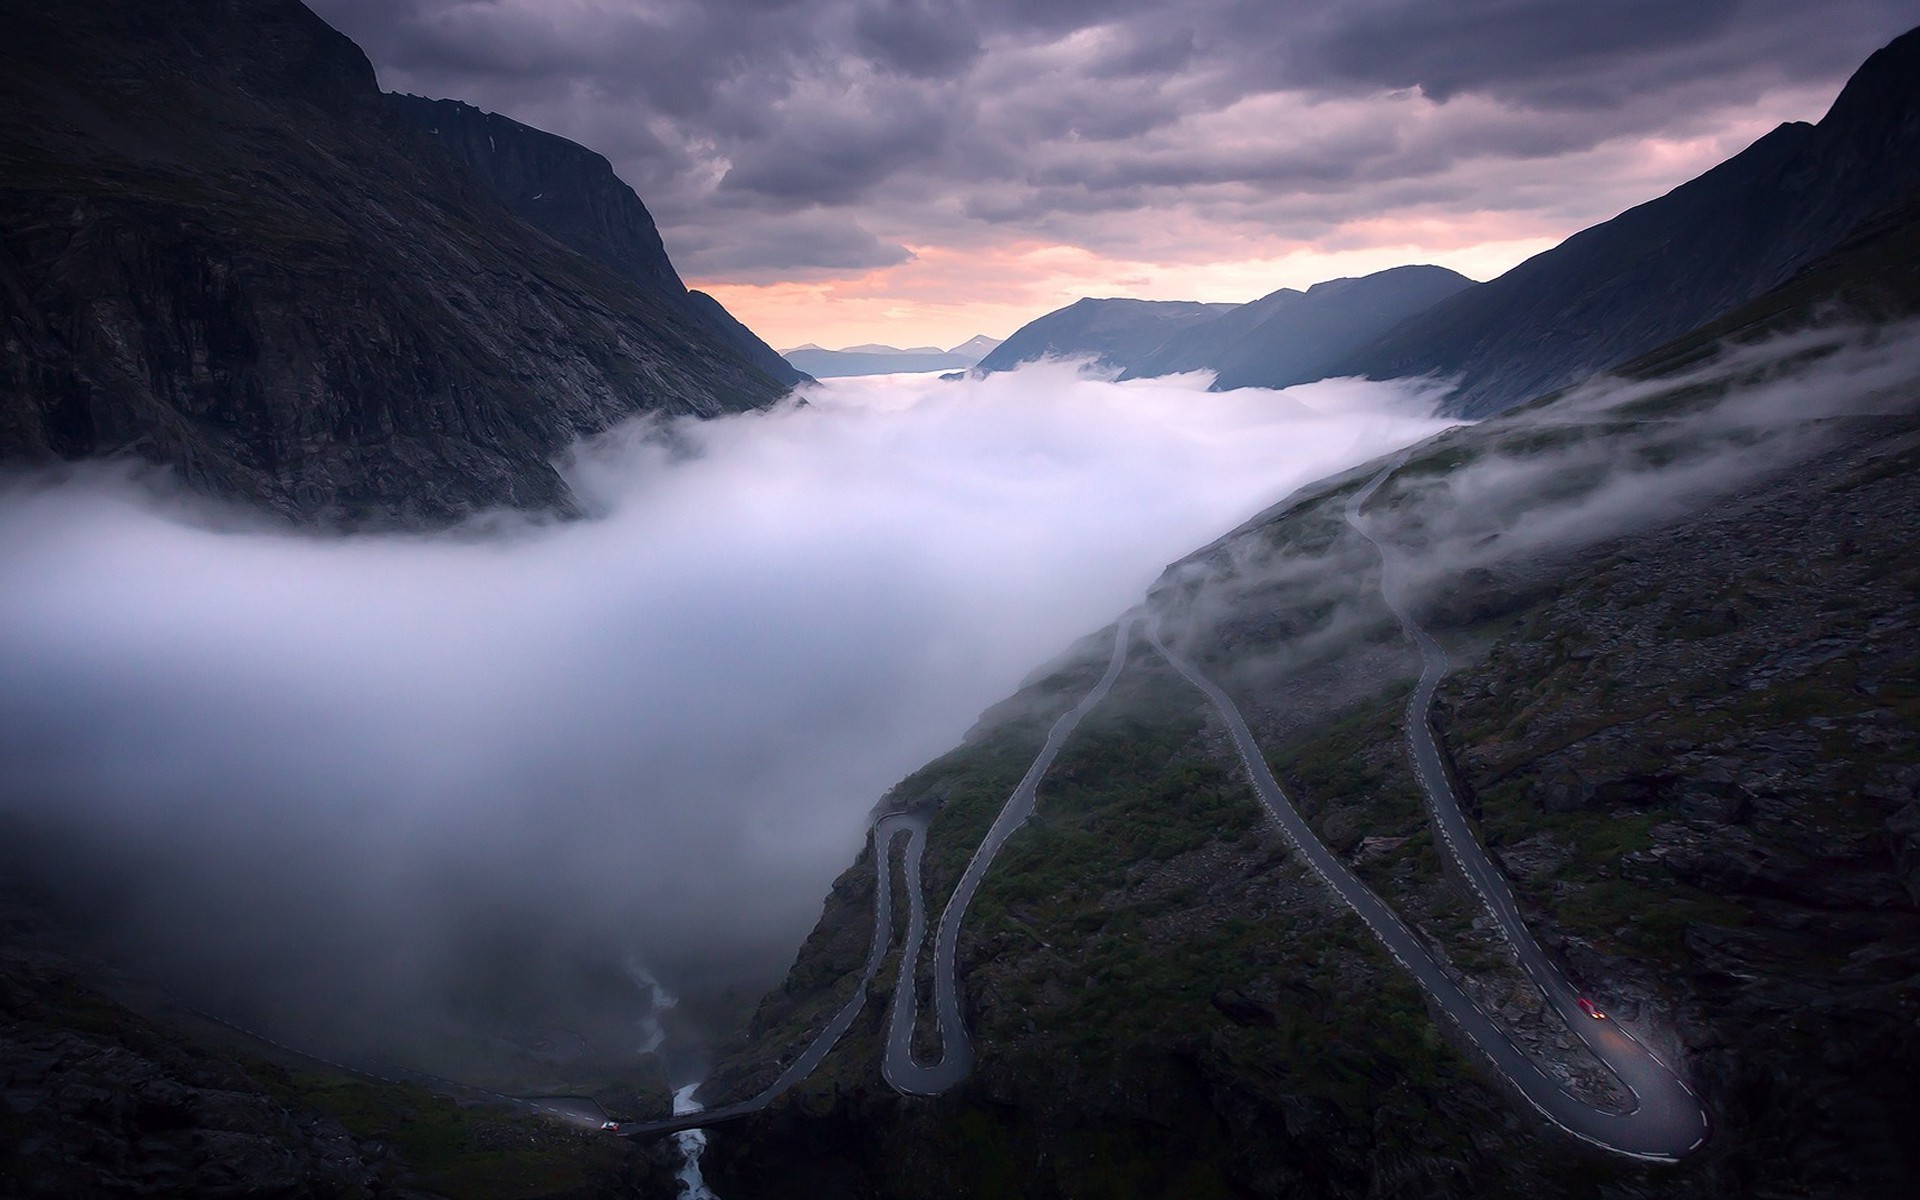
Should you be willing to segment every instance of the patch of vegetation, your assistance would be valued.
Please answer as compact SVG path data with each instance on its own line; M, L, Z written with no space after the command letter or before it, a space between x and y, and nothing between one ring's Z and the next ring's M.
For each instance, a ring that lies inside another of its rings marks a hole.
M358 1137L391 1145L417 1177L419 1184L452 1200L525 1200L582 1193L609 1186L623 1174L631 1147L615 1138L565 1129L555 1123L488 1106L467 1106L414 1085L378 1083L343 1076L293 1072L279 1075L280 1088L289 1100L333 1116Z

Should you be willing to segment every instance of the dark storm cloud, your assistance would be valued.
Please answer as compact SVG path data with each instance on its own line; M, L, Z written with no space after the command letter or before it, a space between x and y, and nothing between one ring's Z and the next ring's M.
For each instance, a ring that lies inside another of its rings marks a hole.
M919 78L951 78L977 58L981 48L971 24L958 12L959 6L916 0L870 0L857 8L853 22L862 47L888 68Z
M1480 90L1538 98L1543 89L1551 95L1594 78L1632 77L1619 66L1691 47L1721 32L1745 5L1739 0L1697 0L1679 5L1665 0L1616 0L1612 3L1571 5L1548 0L1390 0L1386 3L1355 5L1326 32L1307 39L1301 65L1329 76L1392 88L1415 87L1440 101L1465 91Z
M1277 5L1224 0L1166 3L841 0L781 3L764 0L312 0L318 10L364 44L387 86L462 98L593 144L644 192L688 274L752 268L748 256L723 244L775 246L753 223L824 208L850 227L913 243L954 244L1010 232L983 228L981 217L1047 228L1047 205L1068 190L1074 211L1130 214L1144 205L1204 204L1213 224L1247 233L1286 225L1289 197L1343 190L1350 219L1385 213L1406 179L1440 180L1501 162L1582 154L1622 138L1711 134L1771 90L1836 88L1861 58L1920 17L1910 0L1742 0L1575 2L1556 0L1353 0ZM1541 206L1552 214L1634 202L1570 177ZM1453 200L1464 210L1503 208L1508 193L1492 187ZM1093 224L1077 240L1098 252L1103 238L1128 236L1117 223ZM1167 188L1240 188L1235 194L1171 198ZM765 261L767 281L795 264L790 252ZM1374 105L1379 119L1360 122L1343 106ZM830 245L814 267L847 265Z
M772 214L740 222L733 228L695 230L675 241L676 258L698 258L708 279L751 281L771 271L783 279L804 279L820 273L840 273L892 266L914 258L907 248L880 239L841 215L817 210L794 214Z
M775 135L742 142L733 156L733 164L721 181L721 189L813 204L844 203L855 199L886 177L933 157L946 139L952 111L936 93L886 80L871 80L821 95L802 95L789 101L793 111Z

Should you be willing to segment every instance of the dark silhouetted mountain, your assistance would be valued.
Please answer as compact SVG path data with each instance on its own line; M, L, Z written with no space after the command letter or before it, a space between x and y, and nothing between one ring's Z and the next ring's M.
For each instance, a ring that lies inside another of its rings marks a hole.
M607 158L574 142L456 100L438 100L393 93L385 98L393 110L443 144L506 209L567 247L614 271L667 305L680 305L697 319L711 324L724 340L764 372L791 386L807 378L705 293L689 293L669 259L653 219L638 195L616 175Z
M1071 305L1046 314L1022 326L977 364L981 371L999 371L1046 357L1091 357L1102 367L1124 370L1181 331L1224 314L1238 305L1184 301L1152 301L1118 298L1104 299L1084 298Z
M731 346L756 367L789 386L810 381L810 376L793 365L729 312L719 301L703 291L689 290L687 296L693 310Z
M359 49L294 0L101 0L59 5L0 0L7 37L0 51L0 320L7 346L0 373L0 457L31 462L126 454L173 466L198 489L251 499L302 521L436 523L491 505L569 509L573 502L550 460L571 442L636 413L712 415L770 404L786 386L741 356L694 309L565 247L515 215L440 144L399 116ZM580 228L643 243L631 217L601 200L581 200ZM628 268L659 282L672 271L638 256Z
M1250 386L1281 387L1324 377L1340 358L1439 301L1475 286L1472 280L1439 266L1414 265L1394 268L1363 277L1338 279L1316 284L1304 292L1285 288L1173 335L1156 350L1133 363L1122 378L1147 377L1208 369L1217 373L1216 390Z
M1330 373L1388 377L1436 373L1460 379L1449 407L1468 416L1497 411L1640 354L1780 285L1920 182L1920 29L1899 38L1866 60L1819 124L1785 123L1730 160L1665 195L1575 235L1486 284L1443 301L1328 369Z

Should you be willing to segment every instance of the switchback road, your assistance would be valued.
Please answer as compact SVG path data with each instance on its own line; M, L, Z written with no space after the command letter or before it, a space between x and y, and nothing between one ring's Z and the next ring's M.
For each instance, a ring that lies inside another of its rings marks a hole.
M1422 674L1406 708L1405 741L1436 831L1541 993L1632 1097L1627 1111L1612 1111L1575 1096L1559 1084L1462 990L1412 928L1323 844L1280 787L1239 709L1225 691L1162 641L1157 617L1150 624L1147 637L1166 661L1209 700L1226 726L1258 797L1298 856L1365 925L1524 1099L1549 1122L1588 1142L1622 1155L1671 1162L1704 1143L1707 1115L1679 1075L1613 1020L1583 1011L1576 993L1528 930L1506 880L1488 859L1454 794L1431 724L1431 702L1449 663L1436 640L1414 620L1405 598L1404 564L1396 552L1376 538L1361 515L1365 505L1404 460L1403 454L1355 493L1346 506L1345 519L1382 556L1382 596L1421 658ZM929 1096L948 1091L968 1075L974 1057L960 1005L956 960L959 930L981 882L1004 843L1033 811L1037 786L1083 718L1110 692L1127 659L1134 619L1130 613L1117 627L1111 657L1102 679L1075 707L1056 721L1040 751L971 858L941 915L931 965L941 1058L928 1065L914 1060L912 1044L918 1017L917 970L927 929L920 877L928 823L924 814L886 813L873 826L876 877L874 934L859 986L831 1021L763 1092L746 1101L665 1121L622 1124L622 1135L656 1135L721 1122L759 1111L811 1073L858 1017L891 941L893 848L905 837L903 866L909 909L881 1067L887 1083L902 1094Z

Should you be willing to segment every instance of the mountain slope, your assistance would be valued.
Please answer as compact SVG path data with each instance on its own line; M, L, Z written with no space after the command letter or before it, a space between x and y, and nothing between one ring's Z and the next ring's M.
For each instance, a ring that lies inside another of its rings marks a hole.
M1461 379L1449 406L1465 416L1495 412L1651 349L1783 283L1802 267L1920 183L1920 29L1902 36L1866 60L1818 125L1783 124L1739 155L1667 194L1580 233L1479 288L1454 296L1330 367L1328 373L1389 377L1436 373Z
M738 320L716 299L701 290L687 290L687 301L694 313L708 325L727 344L754 366L773 378L789 386L810 381L811 377L805 372L797 369L742 322Z
M437 144L392 112L360 50L293 0L253 0L217 5L180 0L102 0L55 6L0 0L8 35L0 56L0 322L7 350L0 372L0 458L33 461L128 455L173 466L195 488L249 499L301 521L439 523L491 505L568 509L573 504L550 459L573 440L638 412L711 415L769 404L786 390L689 313L560 245L513 215Z
M1216 371L1216 390L1250 386L1278 388L1327 376L1331 365L1412 315L1475 285L1472 280L1441 267L1406 265L1363 277L1332 280L1314 285L1304 293L1286 288L1171 336L1162 346L1131 365L1122 378L1145 377L1195 370Z
M1703 1197L1900 1195L1920 1166L1904 1116L1920 1103L1920 1046L1909 1007L1920 969L1920 634L1911 598L1920 582L1920 330L1889 325L1868 336L1807 326L1837 300L1880 320L1920 313L1920 211L1911 209L1746 309L1724 338L1705 356L1701 334L1648 357L1633 379L1555 397L1418 446L1368 506L1370 523L1408 558L1417 611L1455 663L1434 715L1460 786L1529 923L1569 977L1685 1073L1713 1116L1711 1140L1674 1168L1599 1157L1535 1122L1263 824L1220 727L1162 660L1142 648L1040 785L1038 809L986 878L959 940L962 984L977 1073L942 1098L900 1102L879 1079L883 996L811 1081L760 1118L716 1133L709 1157L719 1193L747 1200L797 1189L820 1197L1145 1196ZM1542 1002L1434 844L1405 756L1401 723L1415 661L1379 596L1380 559L1342 520L1346 501L1383 463L1315 484L1170 568L1148 598L1178 648L1226 685L1319 836L1438 947L1481 1007L1581 1093L1605 1103L1609 1082ZM1056 716L1085 691L1108 642L1100 635L1074 648L882 803L931 815L925 876L935 912ZM753 1045L727 1063L705 1094L750 1093L843 996L871 937L872 849L836 885L787 982L762 1005Z
M1084 298L1071 305L1046 314L1021 327L977 363L981 371L1000 371L1048 356L1089 356L1106 368L1126 368L1181 331L1226 313L1239 306L1182 301L1148 301L1120 298L1104 299Z
M689 293L670 261L650 213L603 156L573 142L455 100L435 100L407 94L388 94L384 100L394 111L443 145L511 213L569 248L613 271L670 307L680 307L706 323L754 365L783 384L794 385L807 378L704 293Z

